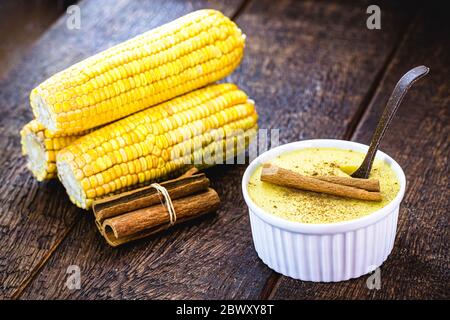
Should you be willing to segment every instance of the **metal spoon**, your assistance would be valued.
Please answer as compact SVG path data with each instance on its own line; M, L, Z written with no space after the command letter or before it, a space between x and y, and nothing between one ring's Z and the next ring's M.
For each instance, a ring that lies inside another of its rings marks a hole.
M376 153L380 143L396 112L409 88L418 80L423 77L429 72L429 68L425 66L419 66L410 70L405 74L401 78L396 85L386 105L372 138L369 149L361 165L351 176L355 178L361 178L368 179Z

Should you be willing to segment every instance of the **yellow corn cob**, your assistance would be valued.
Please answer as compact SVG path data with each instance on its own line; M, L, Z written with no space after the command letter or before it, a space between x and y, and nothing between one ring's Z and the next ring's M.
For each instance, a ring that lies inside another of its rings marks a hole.
M57 158L58 175L73 202L83 208L89 208L93 200L110 193L119 191L140 184L165 178L172 173L181 171L194 165L198 166L211 165L219 161L235 155L223 150L233 150L244 151L249 138L256 133L257 123L257 115L253 103L245 93L232 84L218 84L206 87L145 110L113 123L82 137L58 153Z
M38 181L42 181L56 177L56 153L84 134L66 136L56 135L51 133L35 120L32 120L24 126L20 132L21 137L22 153L28 157L27 166Z
M244 44L244 36L236 24L216 10L199 10L106 50L76 64L54 75L32 90L29 98L36 119L52 132L75 133L114 121L125 116L201 87L220 79L231 73L239 64L243 56Z

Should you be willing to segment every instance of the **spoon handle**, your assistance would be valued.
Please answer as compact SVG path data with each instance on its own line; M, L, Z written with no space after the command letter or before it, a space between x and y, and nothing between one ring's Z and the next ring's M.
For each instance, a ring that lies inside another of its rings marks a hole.
M396 112L409 88L418 80L424 76L429 72L429 68L424 66L419 66L410 70L405 74L401 78L396 85L386 105L372 138L369 149L361 165L351 176L355 178L361 178L368 179L374 159L380 143Z

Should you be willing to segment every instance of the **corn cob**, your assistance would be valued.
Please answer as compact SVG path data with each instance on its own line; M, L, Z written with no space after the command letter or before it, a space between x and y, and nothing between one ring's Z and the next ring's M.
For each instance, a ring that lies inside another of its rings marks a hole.
M140 112L113 123L82 137L58 153L57 158L58 175L73 202L80 207L89 208L93 200L113 192L117 192L129 187L162 179L175 172L184 170L194 166L211 165L245 150L249 137L256 133L257 115L253 103L245 93L232 84L219 84L206 87Z
M32 173L38 181L42 181L56 177L56 153L60 150L64 148L87 132L84 132L78 135L72 135L66 136L53 134L44 128L45 127L35 120L32 120L24 126L20 132L22 149L22 154L27 156L27 167Z
M76 64L54 75L32 90L29 98L36 119L52 132L75 133L113 121L206 85L222 78L231 73L239 64L243 56L244 44L244 36L236 24L216 10L199 10L106 50Z

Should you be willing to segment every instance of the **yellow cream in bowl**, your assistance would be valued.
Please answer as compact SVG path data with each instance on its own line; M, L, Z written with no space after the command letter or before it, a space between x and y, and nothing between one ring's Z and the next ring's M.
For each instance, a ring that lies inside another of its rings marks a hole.
M393 200L399 191L400 184L393 170L383 161L375 160L370 177L379 179L382 198L381 202L368 201L351 199L319 193L288 188L261 181L260 177L262 167L257 168L250 178L248 189L248 193L257 206L277 216L293 221L305 223L328 223L345 221L361 217L377 211ZM364 153L334 148L307 148L283 154L271 160L270 163L308 176L347 176L360 165L364 157Z

